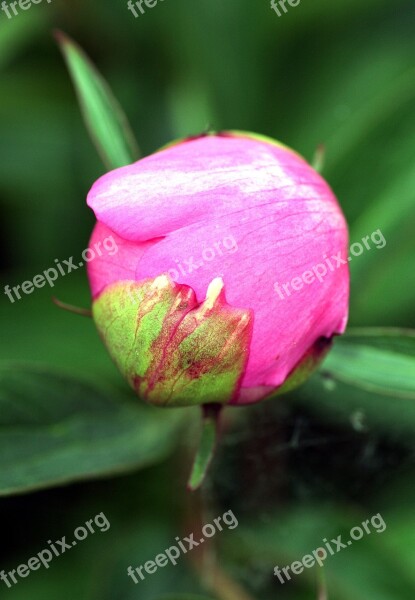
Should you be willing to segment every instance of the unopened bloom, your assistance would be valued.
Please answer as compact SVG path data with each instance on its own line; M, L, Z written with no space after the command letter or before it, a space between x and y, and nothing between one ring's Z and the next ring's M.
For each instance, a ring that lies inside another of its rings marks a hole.
M295 152L270 139L246 133L231 132L183 140L135 163L104 175L92 187L87 200L98 219L90 243L96 244L112 234L119 249L116 255L99 257L88 265L95 323L112 357L139 396L154 404L175 406L212 403L242 404L254 402L299 382L324 354L332 337L343 332L347 321L349 282L348 266L327 269L325 278L310 275L299 285L299 275L318 272L318 264L332 265L330 257L347 264L348 233L346 223L337 201L327 183ZM279 282L293 282L293 287L282 301L277 292Z

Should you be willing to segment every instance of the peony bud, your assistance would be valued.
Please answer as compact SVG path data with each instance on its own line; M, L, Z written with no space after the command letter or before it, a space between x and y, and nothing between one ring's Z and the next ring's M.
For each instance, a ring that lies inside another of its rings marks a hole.
M112 235L119 249L113 256L103 253L87 266L93 297L93 316L99 331L114 361L140 397L154 404L173 406L217 403L228 404L252 403L299 384L324 356L332 336L343 333L347 321L349 282L347 259L348 237L346 223L340 208L328 185L297 153L270 139L246 133L232 132L189 139L174 144L134 164L114 170L100 178L89 192L88 203L98 219L90 242L95 246Z

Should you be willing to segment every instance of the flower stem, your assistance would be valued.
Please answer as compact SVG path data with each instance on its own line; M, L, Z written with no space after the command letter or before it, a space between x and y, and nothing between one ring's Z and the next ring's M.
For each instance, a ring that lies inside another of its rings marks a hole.
M202 431L198 449L196 454L188 484L188 490L195 491L202 485L214 456L218 438L219 420L221 409L221 405L212 404L203 406Z
M216 565L210 577L210 590L221 600L254 600L254 598L243 589L240 584L232 579L226 572L222 571L220 567Z
M317 587L318 595L317 600L328 600L328 595L326 578L325 574L324 567L322 567L318 569L317 576Z

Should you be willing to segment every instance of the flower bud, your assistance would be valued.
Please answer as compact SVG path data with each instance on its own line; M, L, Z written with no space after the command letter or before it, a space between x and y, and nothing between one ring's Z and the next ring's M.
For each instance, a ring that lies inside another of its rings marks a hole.
M347 321L349 282L347 259L348 235L344 216L329 186L297 153L272 140L252 134L232 132L183 140L129 166L114 170L100 178L89 192L88 203L98 219L90 242L95 246L112 235L119 251L111 256L103 253L87 265L93 300L93 314L98 330L116 364L140 397L156 405L175 406L216 403L227 404L252 403L300 384L316 366L329 347L332 336L343 333Z

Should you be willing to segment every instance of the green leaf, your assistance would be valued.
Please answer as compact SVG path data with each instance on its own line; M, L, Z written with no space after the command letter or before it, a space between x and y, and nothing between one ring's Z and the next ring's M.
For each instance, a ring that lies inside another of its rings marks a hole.
M367 391L390 396L415 400L415 331L407 330L374 328L376 329L358 329L337 340L332 351L328 356L324 364L323 370L335 379Z
M174 447L184 412L163 411L125 400L121 397L115 398L92 385L55 372L48 372L45 368L5 362L0 364L0 496L23 492L78 480L125 472L152 464L165 458Z
M137 144L126 117L120 105L113 95L108 85L83 51L76 43L62 32L58 31L56 37L66 62L74 84L85 122L95 145L106 166L111 170L131 163L139 159L139 152Z
M374 431L394 437L401 443L404 440L412 444L415 426L415 333L411 330L374 328L349 330L347 335L337 339L332 350L318 372L297 390L295 398L318 412L322 418L336 421L343 426L351 427L357 432Z

